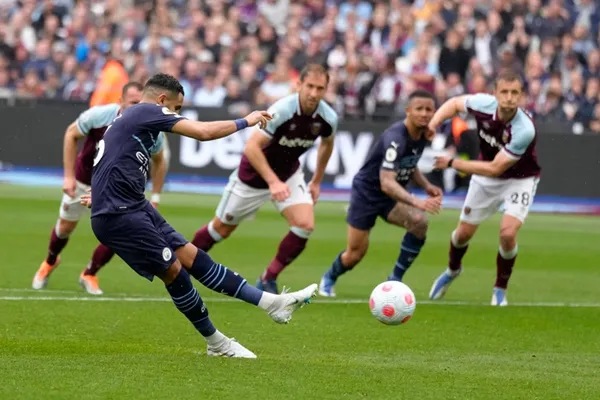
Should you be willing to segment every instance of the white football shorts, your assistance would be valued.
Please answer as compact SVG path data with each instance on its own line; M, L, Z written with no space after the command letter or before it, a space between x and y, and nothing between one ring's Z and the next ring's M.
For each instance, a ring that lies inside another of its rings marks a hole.
M237 168L230 176L227 186L225 188L219 204L216 210L216 216L224 223L230 225L237 225L244 220L252 216L267 202L272 199L269 189L261 189L253 188L239 180ZM309 192L303 173L300 168L286 181L290 189L291 194L284 202L273 201L275 208L280 212L290 206L300 204L313 204L312 198Z
M478 225L493 215L503 206L504 214L513 216L524 223L534 199L539 179L538 177L531 177L520 179L500 179L473 175L471 179L461 214L460 220L471 224Z
M80 204L80 197L83 195L88 193L88 191L91 187L78 181L76 181L75 197L71 197L64 193L63 196L59 212L59 215L61 219L69 221L79 221L84 212L86 212L87 209L88 208Z

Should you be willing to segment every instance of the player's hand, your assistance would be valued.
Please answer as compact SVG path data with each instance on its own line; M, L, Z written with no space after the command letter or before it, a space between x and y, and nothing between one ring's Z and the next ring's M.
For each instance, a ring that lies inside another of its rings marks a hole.
M76 182L75 178L65 177L63 185L63 192L69 196L69 197L74 198L75 196L76 186Z
M318 199L320 195L320 184L316 182L312 181L310 181L308 185L309 192L311 195L314 204L316 204Z
M434 197L442 197L443 195L443 190L435 185L429 184L425 189L426 192L429 196Z
M289 186L285 182L278 181L268 186L271 193L271 197L273 200L281 202L285 200L290 197L291 193Z
M449 163L452 158L450 156L442 155L444 156L440 156L434 157L434 168L437 169L441 169L439 170L445 169L449 167Z
M431 214L438 214L441 210L442 201L442 197L431 197L424 200L418 199L415 204L415 207Z
M92 192L88 191L88 194L85 194L80 197L80 204L88 208L91 208L92 202L91 193Z
M268 121L272 120L274 118L266 111L255 111L244 117L247 121L249 126L253 126L258 124L261 129L265 129Z
M156 209L159 207L159 203L151 202L151 206Z

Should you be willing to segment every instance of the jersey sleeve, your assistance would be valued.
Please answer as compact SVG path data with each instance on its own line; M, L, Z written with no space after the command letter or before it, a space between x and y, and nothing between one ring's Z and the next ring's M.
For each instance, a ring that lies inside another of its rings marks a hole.
M481 113L485 114L494 115L496 111L498 104L496 98L493 96L488 94L480 93L481 94L470 95L465 98L465 107L466 111L472 114L475 113Z
M506 153L513 158L518 159L523 156L527 149L535 138L535 127L532 121L528 117L524 116L523 119L527 119L521 123L514 125L511 130L513 132L509 142L505 145L504 149Z
M392 135L391 132L388 132L383 134L382 141L384 151L384 155L382 161L380 169L386 170L397 171L400 169L401 154L404 152L405 143L402 137L397 137L396 135Z
M165 136L167 135L163 132L160 132L158 135L154 144L149 150L150 155L154 155L160 153L164 148L164 143L166 139Z
M171 132L172 127L178 122L187 118L175 112L170 110L166 107L158 105L151 111L153 112L148 112L145 123L147 129L155 131L167 132Z
M107 104L109 105L94 106L80 114L76 121L76 125L80 133L85 136L89 134L91 130L105 127L111 124L118 114L119 106L118 104Z
M271 138L275 133L277 129L292 117L294 112L297 105L297 101L294 101L294 96L288 96L275 102L272 106L268 108L267 112L273 116L272 120L268 121L265 129L261 129L262 133Z

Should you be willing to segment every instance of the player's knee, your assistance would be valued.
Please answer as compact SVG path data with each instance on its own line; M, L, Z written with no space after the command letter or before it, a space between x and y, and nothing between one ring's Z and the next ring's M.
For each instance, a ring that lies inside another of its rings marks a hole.
M220 219L215 217L209 225L209 230L213 229L215 233L220 236L221 239L225 239L229 237L237 227L237 225L231 225L223 223Z
M506 250L510 250L516 246L516 241L518 230L518 228L513 226L503 226L500 231L500 243L502 248Z
M469 224L465 223L461 223L456 230L452 233L453 237L452 239L454 243L461 244L465 244L469 242L475 234L477 227L476 225Z
M71 221L65 220L61 218L57 223L56 230L57 236L60 237L66 237L70 236L75 229L77 225L77 221Z
M308 239L312 233L314 229L314 221L297 221L294 225L290 227L290 231L291 231L296 235L302 238Z
M353 267L359 263L365 256L367 251L367 246L363 247L355 247L347 249L345 256L343 260L344 265L349 268Z
M429 220L426 214L420 212L414 214L411 221L411 225L409 231L418 237L423 238L425 237L428 229Z

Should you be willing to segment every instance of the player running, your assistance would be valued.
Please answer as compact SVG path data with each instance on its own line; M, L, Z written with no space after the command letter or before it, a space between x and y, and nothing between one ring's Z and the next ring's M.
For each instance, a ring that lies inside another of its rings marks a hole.
M329 80L328 72L323 66L313 64L305 67L301 73L299 93L292 94L279 100L267 110L274 118L267 123L266 129L257 129L248 140L239 166L231 175L213 219L196 233L192 243L207 252L217 243L229 237L242 221L254 215L262 205L271 199L276 208L288 222L290 230L280 243L277 253L268 267L256 282L256 287L272 293L278 293L276 280L281 271L301 254L314 228L314 205L319 197L321 182L334 145L334 137L338 124L338 117L334 110L322 100ZM322 138L318 150L316 171L307 186L298 158L312 147L317 137Z
M143 86L136 82L129 82L122 89L120 104L111 104L95 106L85 111L67 128L64 138L63 158L64 170L63 198L59 213L59 218L51 234L47 257L41 264L33 279L32 285L33 289L43 289L47 285L50 275L59 265L61 260L59 255L64 248L82 216L85 209L79 202L80 196L90 190L93 160L97 144L104 134L108 126L123 110L141 101ZM103 293L99 286L98 280L96 275L101 268L110 261L113 256L113 252L101 243L94 251L86 269L79 275L79 284L90 294L99 295ZM158 147L156 153L152 155L153 166L152 170L153 202L156 206L159 200L159 194L162 190L166 173L166 162L162 149ZM81 152L77 153L78 142L85 138Z
M339 254L328 271L323 276L320 283L319 293L324 296L335 297L334 285L339 277L356 266L366 254L369 244L369 235L379 216L387 222L406 229L398 259L388 280L402 281L404 274L414 261L425 243L428 226L427 212L436 214L440 211L443 193L441 189L431 184L417 167L418 162L426 145L429 143L428 126L435 110L435 103L433 95L427 91L417 90L410 95L406 111L406 118L392 125L380 136L369 154L365 163L353 179L350 203L347 216L348 232L346 249ZM406 190L406 186L411 180L424 189L430 197L424 200L415 197Z
M507 306L506 290L517 255L517 234L527 215L533 201L541 170L537 161L535 146L536 142L536 130L533 122L526 112L518 107L523 91L523 83L517 74L505 71L496 78L494 95L480 94L455 97L447 101L435 114L430 124L430 129L435 130L444 121L459 113L467 111L476 118L480 140L480 161L468 161L445 156L436 158L435 167L439 169L452 168L472 176L458 226L451 236L448 268L434 282L429 295L430 299L439 299L443 297L449 286L462 271L462 259L468 248L468 244L480 224L495 213L501 204L505 208L500 227L500 244L496 260L497 274L491 302L492 306Z
M161 132L171 132L200 140L212 140L227 136L243 128L257 124L264 126L271 117L267 112L255 111L245 118L232 121L201 122L188 120L177 114L182 105L184 93L182 86L173 76L158 73L146 83L140 104L128 108L114 120L99 143L94 163L91 192L92 228L98 240L111 249L139 274L152 282L155 275L162 280L176 307L183 313L206 340L208 347L207 355L249 358L256 358L255 354L218 331L211 322L207 309L190 279L190 275L212 290L262 307L276 323L288 323L293 312L308 302L318 289L316 283L298 292L276 295L266 293L246 283L245 279L212 259L203 251L198 249L170 226L144 196L150 156L161 144Z

